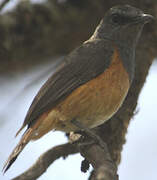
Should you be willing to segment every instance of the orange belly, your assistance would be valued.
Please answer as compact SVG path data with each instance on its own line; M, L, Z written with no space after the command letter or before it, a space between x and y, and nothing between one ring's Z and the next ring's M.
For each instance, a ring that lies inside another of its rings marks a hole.
M33 138L31 139L38 139L49 131L54 129L63 131L67 132L74 131L78 130L70 121L74 119L81 122L85 126L89 128L95 127L103 123L116 113L119 108L124 100L127 94L129 87L129 79L128 74L125 70L123 65L120 59L120 57L116 49L112 58L113 59L108 69L105 70L102 74L91 80L85 84L76 89L64 100L51 110L42 115L38 120L39 125Z

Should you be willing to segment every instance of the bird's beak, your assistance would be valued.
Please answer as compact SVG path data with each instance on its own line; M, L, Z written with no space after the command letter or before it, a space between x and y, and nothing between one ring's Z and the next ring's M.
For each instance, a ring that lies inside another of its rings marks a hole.
M140 18L142 22L147 23L153 20L155 20L155 19L152 15L148 14L144 14L144 12L141 16L141 18Z

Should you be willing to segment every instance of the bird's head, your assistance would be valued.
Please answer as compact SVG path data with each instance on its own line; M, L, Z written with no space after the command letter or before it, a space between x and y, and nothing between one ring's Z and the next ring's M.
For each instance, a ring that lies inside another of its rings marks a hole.
M153 16L148 14L144 14L143 11L137 8L133 7L129 5L121 5L113 7L112 7L106 14L105 16L98 27L95 32L95 35L100 38L107 38L120 43L125 43L127 40L127 43L137 44L136 43L140 35L142 29L144 25L153 19L154 19Z

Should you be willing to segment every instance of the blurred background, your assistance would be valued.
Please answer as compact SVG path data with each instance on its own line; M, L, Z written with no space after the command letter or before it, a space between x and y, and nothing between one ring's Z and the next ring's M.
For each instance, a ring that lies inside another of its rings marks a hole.
M150 69L144 86L138 100L138 104L136 109L137 113L131 121L126 138L127 140L125 145L123 146L122 157L118 172L120 180L140 180L138 179L147 180L157 180L156 168L157 156L156 154L157 150L157 140L156 142L157 133L156 129L157 125L156 117L157 97L157 61L154 61ZM34 97L42 85L64 58L61 56L54 59L50 59L43 64L36 65L30 68L26 68L24 71L20 71L3 73L0 77L0 140L1 144L0 153L0 169L1 170L5 161L19 140L21 135L14 139L15 134L22 124L28 109ZM8 180L20 174L30 167L43 152L56 145L67 142L67 139L63 133L59 132L50 132L38 141L29 143L20 155L12 167L4 176L1 171L0 172L0 180ZM42 180L62 179L66 180L86 180L88 177L92 168L85 174L80 171L80 165L83 158L79 154L67 157L66 160L60 159L53 163L43 175L38 180ZM11 1L3 10L4 13L16 5L17 1ZM40 2L36 0L35 2Z

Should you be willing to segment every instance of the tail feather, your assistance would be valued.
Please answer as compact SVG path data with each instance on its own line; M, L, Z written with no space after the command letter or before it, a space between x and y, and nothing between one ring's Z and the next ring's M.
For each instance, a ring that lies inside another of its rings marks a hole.
M18 135L22 130L25 126L26 125L22 125L22 126L17 132L15 136L16 138Z
M13 151L4 165L3 170L1 170L5 173L11 166L17 158L18 156L27 144L31 138L32 133L32 129L30 128L26 130L26 131L22 137L20 141Z

